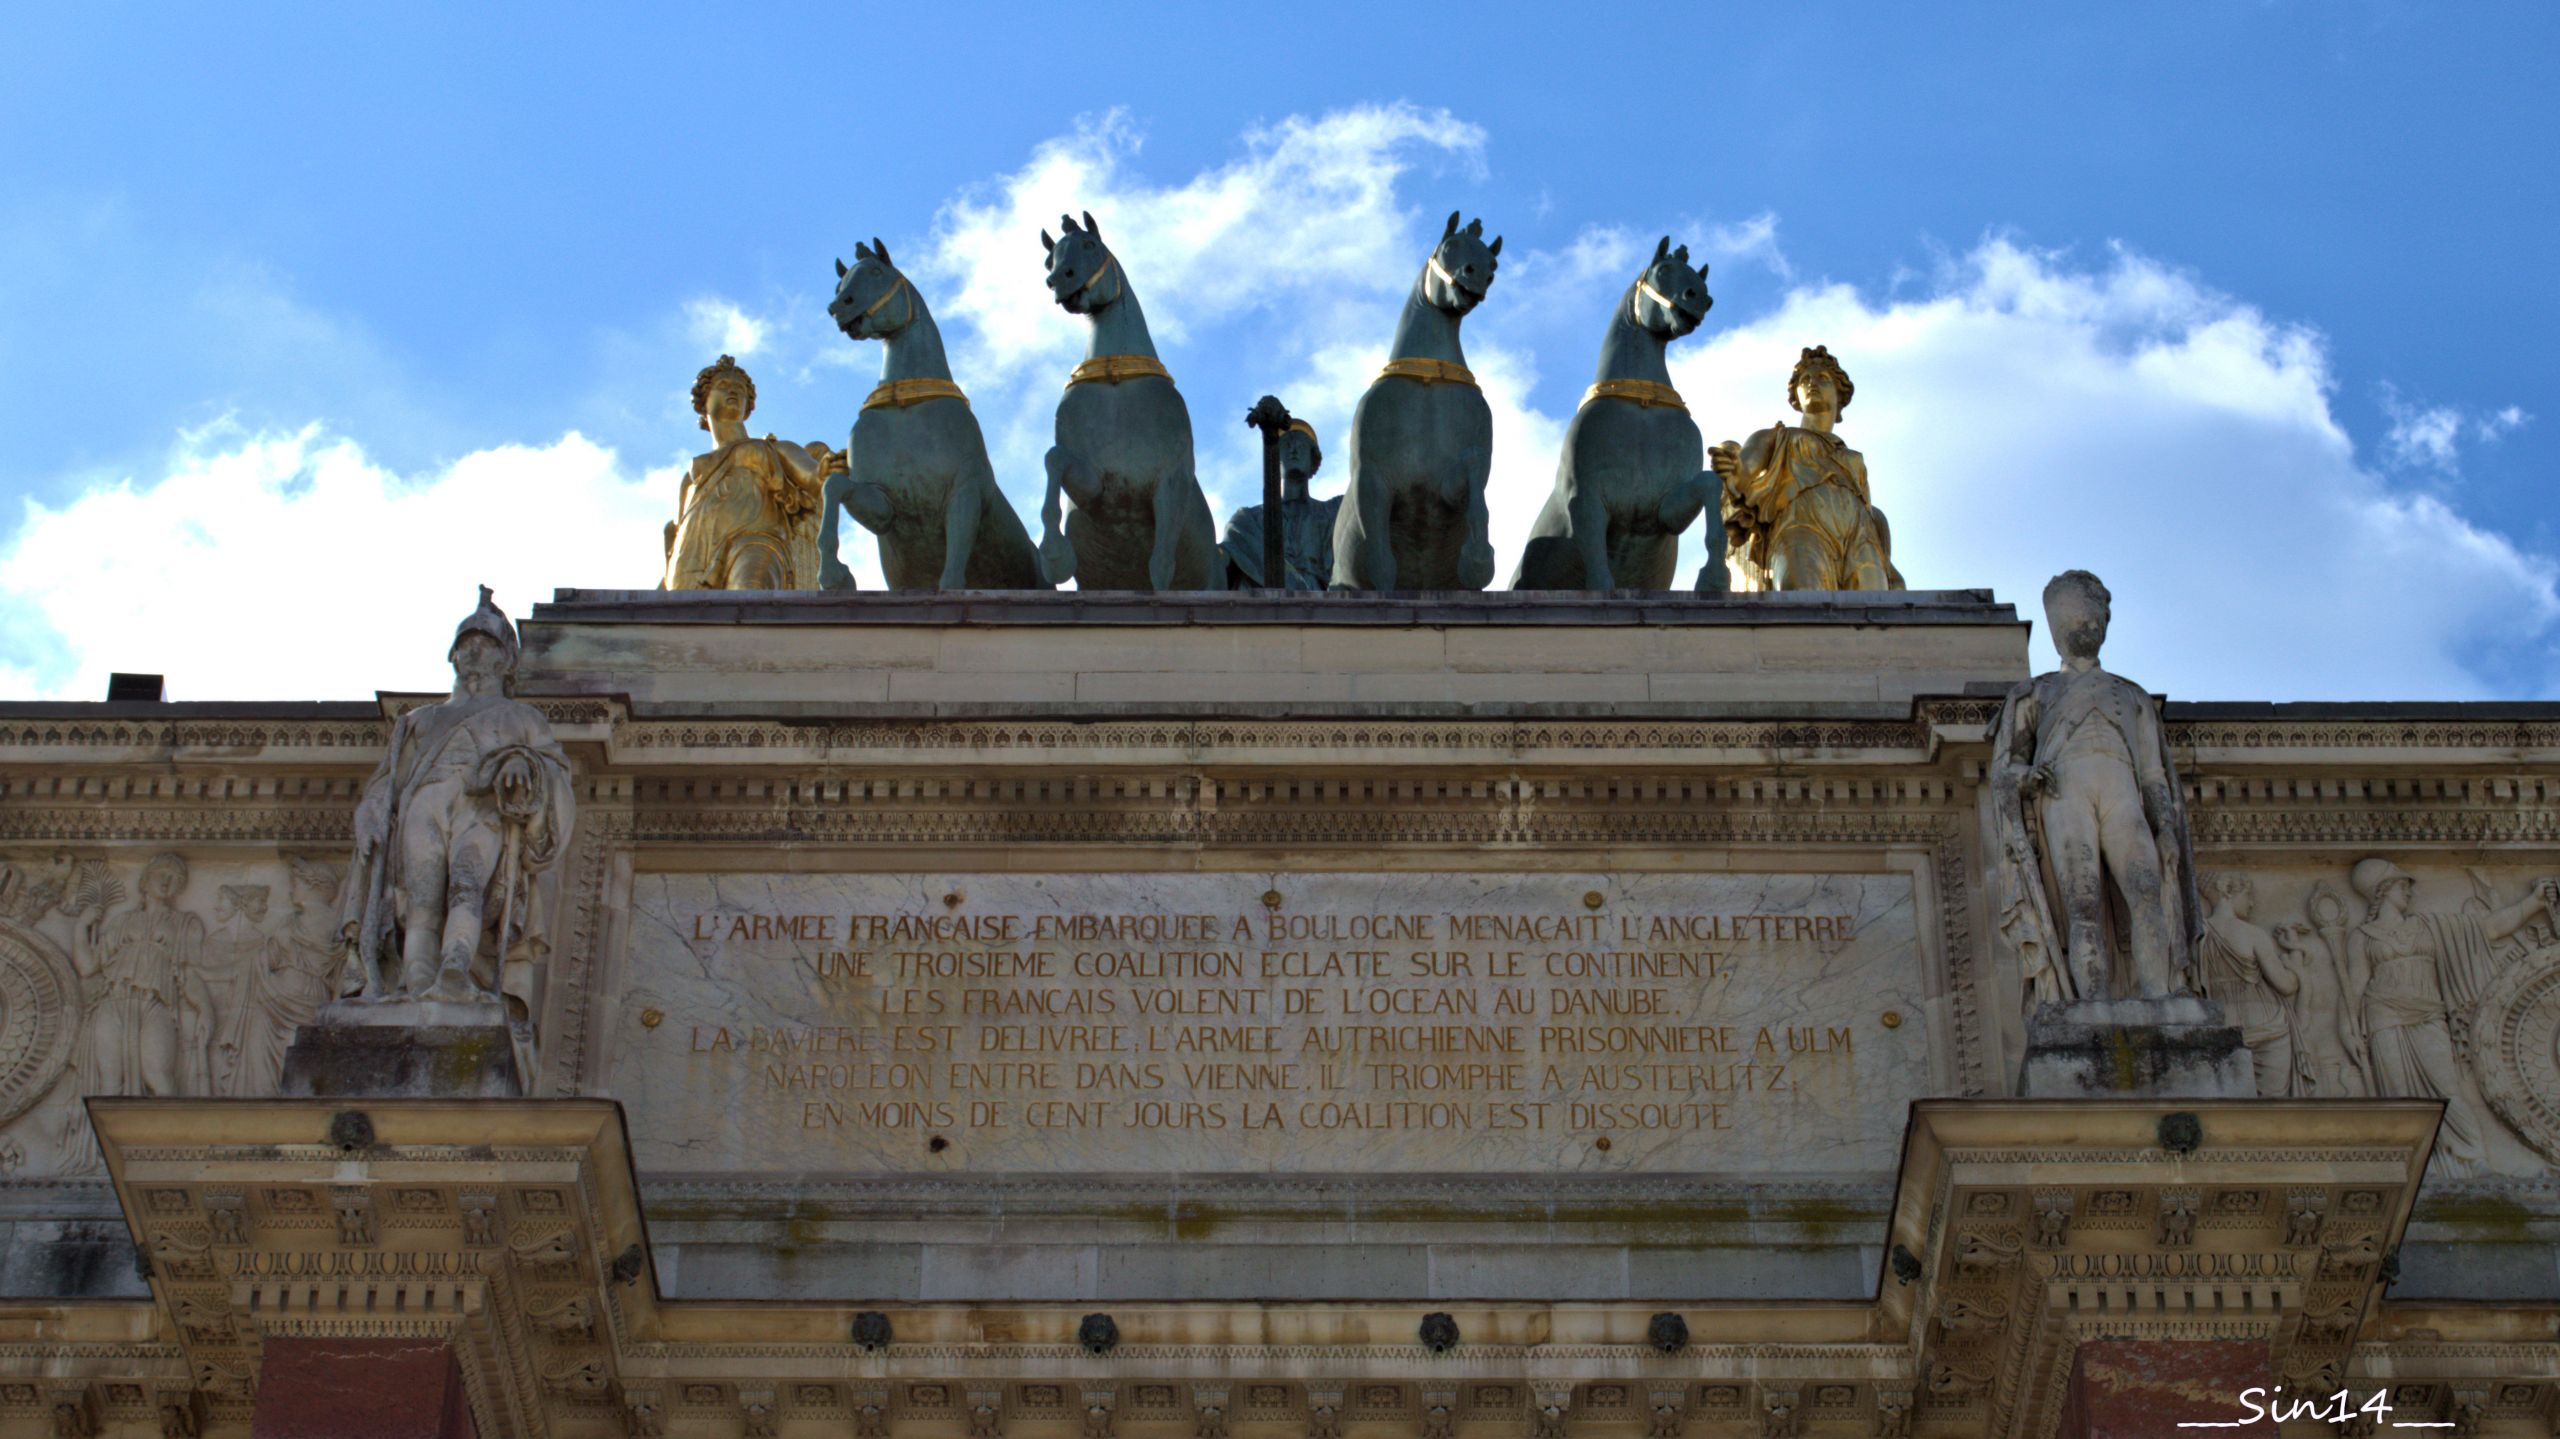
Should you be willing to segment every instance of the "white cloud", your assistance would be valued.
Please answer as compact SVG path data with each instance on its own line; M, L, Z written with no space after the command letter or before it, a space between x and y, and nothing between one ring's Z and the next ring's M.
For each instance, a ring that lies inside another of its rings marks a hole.
M743 360L757 351L765 341L770 322L749 313L735 302L714 297L706 297L687 302L685 312L689 336L698 343Z
M2119 249L2096 267L1993 239L1940 275L1933 294L1882 304L1842 285L1794 289L1776 310L1674 355L1674 377L1715 440L1785 419L1784 381L1802 345L1827 343L1858 386L1840 433L1868 457L1877 501L1892 518L1898 564L1914 587L1988 587L2036 618L2043 581L2065 567L2095 569L2118 596L2110 665L2182 698L2465 698L2560 689L2551 643L2560 619L2559 567L2364 465L2330 410L2326 349L2316 333L2282 323L2171 268Z
M2393 463L2406 467L2427 467L2449 472L2457 468L2458 444L2463 426L2461 412L2450 407L2439 406L2416 409L2394 406L2393 422L2385 437L2384 451Z
M2428 469L2450 476L2458 473L2461 447L2466 439L2476 443L2492 443L2529 422L2531 415L2513 404L2485 414L2450 405L2418 405L2403 400L2396 386L2386 383L2379 387L2379 401L2390 423L2382 444L2383 457L2392 465L2408 469Z
M374 464L354 441L321 432L245 434L225 425L184 437L159 475L94 489L59 509L32 502L0 561L0 586L22 653L0 657L0 680L12 693L102 699L109 670L164 673L172 698L364 698L378 689L440 689L451 681L442 661L454 624L473 607L478 582L493 585L501 605L518 618L559 584L649 588L677 478L673 470L631 475L613 454L572 432L544 447L506 446L473 453L434 473L401 477Z

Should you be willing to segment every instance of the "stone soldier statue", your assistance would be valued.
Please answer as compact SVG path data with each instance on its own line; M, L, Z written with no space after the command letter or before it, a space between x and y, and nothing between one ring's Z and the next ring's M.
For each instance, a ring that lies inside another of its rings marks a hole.
M1725 529L1735 588L1742 590L1885 590L1905 587L1890 558L1890 533L1882 512L1872 505L1865 459L1832 431L1855 391L1853 383L1825 346L1805 348L1788 384L1789 403L1804 417L1801 425L1778 424L1738 444L1727 441L1709 449L1710 465L1725 481Z
M1994 845L1990 867L1998 925L2022 958L2030 1011L2044 1003L2193 994L2199 916L2191 844L2179 785L2155 702L2139 685L2100 669L2097 658L2108 628L2110 595L2095 575L2075 569L2056 577L2043 592L2049 627L2063 667L2013 688L1993 726Z
M816 442L808 445L750 437L744 424L756 405L753 380L728 354L699 372L691 394L700 427L713 435L714 449L694 458L681 483L677 519L667 525L665 589L783 590L816 588L819 564L817 538L822 487L827 477L845 469L845 457Z
M500 1010L502 994L532 1009L533 962L545 947L543 885L568 845L575 811L569 763L539 711L509 695L519 647L515 630L482 586L478 609L459 626L449 652L456 683L450 699L406 713L395 725L387 754L365 787L356 815L356 845L339 929L364 1001L433 1000Z

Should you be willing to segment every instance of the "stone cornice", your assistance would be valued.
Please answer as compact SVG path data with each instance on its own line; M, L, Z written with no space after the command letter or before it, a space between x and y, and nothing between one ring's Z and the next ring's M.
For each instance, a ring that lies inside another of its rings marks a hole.
M1998 701L1994 695L1923 697L1903 719L1825 717L1818 714L1714 715L1709 706L1587 705L1509 716L1382 704L1360 714L1177 714L1142 706L1072 719L898 711L887 705L812 707L791 715L691 715L606 697L536 697L558 734L608 769L825 766L1029 768L1101 763L1123 766L1628 766L1906 765L1981 742ZM388 736L387 719L437 696L392 694L366 704L0 704L0 772L13 799L46 785L81 790L137 765L157 771L280 769L332 775L370 770ZM2171 745L2191 777L2252 786L2267 769L2372 771L2376 783L2413 783L2429 768L2533 774L2560 767L2560 706L2502 704L2404 706L2263 706L2173 703L2167 710ZM46 773L6 777L10 766L41 766Z
M166 1389L182 1344L185 1379L217 1420L241 1415L256 1383L257 1334L449 1333L460 1347L476 1412L513 1433L575 1432L646 1415L732 1415L749 1402L804 1416L874 1413L881 1434L940 1432L981 1406L1002 1421L1106 1413L1210 1428L1224 1414L1305 1423L1317 1406L1418 1434L1447 1419L1480 1435L1509 1432L1538 1406L1559 1415L1554 1434L1621 1415L1684 1426L1782 1408L1864 1424L1907 1411L1918 1433L2045 1433L2071 1347L2088 1334L2268 1341L2286 1377L2338 1374L2465 1395L2498 1413L2545 1413L2560 1382L2548 1306L2392 1306L2379 1300L2381 1257L2397 1241L2436 1123L2433 1105L2407 1101L2196 1103L2203 1143L2184 1155L2161 1148L2162 1103L1928 1101L1915 1108L1889 1238L1918 1261L1907 1282L1888 1265L1872 1302L1432 1303L1459 1323L1461 1346L1434 1357L1414 1342L1423 1303L1109 1305L1123 1340L1106 1359L1075 1343L1084 1304L895 1304L893 1344L874 1354L852 1344L855 1303L700 1303L660 1299L645 1260L613 1262L643 1232L618 1118L602 1101L451 1103L370 1101L377 1145L351 1154L324 1142L336 1104L310 1101L99 1101L93 1110L126 1213L154 1260L152 1302L0 1306L0 1424L40 1415L66 1391L106 1409ZM1653 1312L1668 1305L1688 1322L1689 1344L1666 1354L1646 1342ZM2131 1302L2083 1310L2098 1292Z

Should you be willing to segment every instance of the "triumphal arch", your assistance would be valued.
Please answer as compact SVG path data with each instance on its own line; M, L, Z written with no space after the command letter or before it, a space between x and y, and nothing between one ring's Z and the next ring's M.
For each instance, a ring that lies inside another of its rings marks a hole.
M1854 358L1809 350L1787 390L1806 422L1711 446L1659 361L1706 314L1703 273L1666 243L1631 285L1517 587L1493 591L1472 456L1427 475L1400 452L1475 423L1458 322L1492 286L1500 244L1452 216L1348 442L1343 501L1307 498L1322 442L1270 401L1268 507L1207 543L1178 395L1092 216L1049 239L1051 290L1097 337L1067 385L1040 539L994 487L923 300L875 242L838 270L837 321L892 356L844 451L752 438L734 362L695 389L715 450L688 472L667 555L753 553L779 588L562 589L516 616L456 576L451 691L350 702L0 704L0 1435L858 1436L862 1439L1638 1439L2227 1432L2550 1435L2560 1408L2560 714L2547 706L2166 701L2103 666L2111 598L2099 577L2068 570L2041 597L1902 588L1865 460L1836 434ZM849 590L841 515L876 534L901 590ZM1671 586L1669 544L1693 523L1709 536L1709 572ZM1066 569L1146 583L1054 591Z

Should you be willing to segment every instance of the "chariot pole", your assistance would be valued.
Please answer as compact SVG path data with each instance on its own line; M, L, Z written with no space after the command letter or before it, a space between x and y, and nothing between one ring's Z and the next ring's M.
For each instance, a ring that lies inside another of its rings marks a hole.
M1263 587L1286 591L1288 587L1287 554L1287 527L1282 505L1282 476L1279 445L1293 418L1275 396L1263 396L1248 413L1245 423L1261 430L1263 469Z

